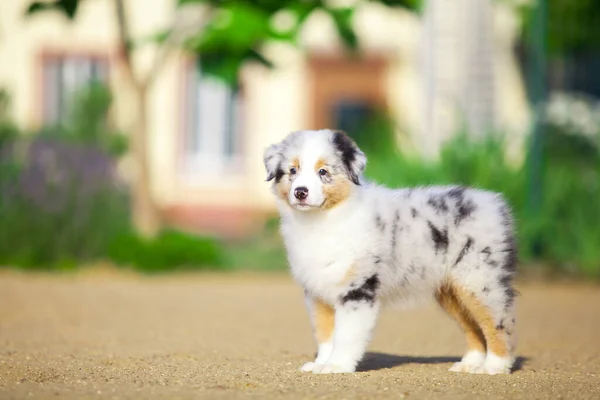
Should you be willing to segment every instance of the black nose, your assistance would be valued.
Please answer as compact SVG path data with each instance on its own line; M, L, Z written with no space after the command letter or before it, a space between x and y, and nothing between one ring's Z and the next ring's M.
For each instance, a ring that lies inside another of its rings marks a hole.
M305 187L297 187L294 191L294 196L299 200L305 200L308 196L308 189Z

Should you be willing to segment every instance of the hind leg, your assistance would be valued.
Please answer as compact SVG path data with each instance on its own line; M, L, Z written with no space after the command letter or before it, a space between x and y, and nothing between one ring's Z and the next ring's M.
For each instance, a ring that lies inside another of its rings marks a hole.
M443 310L456 320L465 334L467 345L467 350L461 361L454 364L449 370L453 372L468 372L473 373L481 369L486 359L486 342L485 337L477 322L466 307L460 301L452 284L445 284L440 288L436 294L436 299Z
M485 338L486 348L486 357L482 365L467 372L489 374L510 374L514 361L514 352L515 344L514 327L515 323L513 302L514 292L504 285L484 287L480 292L475 292L454 284L454 292L461 305L468 310L469 314L479 327Z

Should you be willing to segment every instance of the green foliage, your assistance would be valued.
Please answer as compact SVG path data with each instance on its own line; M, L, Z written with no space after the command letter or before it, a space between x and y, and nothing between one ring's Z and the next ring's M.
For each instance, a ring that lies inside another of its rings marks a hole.
M393 187L414 186L436 184L462 184L503 193L513 208L516 220L521 258L525 265L534 261L541 262L563 272L572 272L600 278L600 226L597 222L600 218L600 153L593 140L573 132L566 132L551 126L546 130L541 209L534 214L527 209L527 161L519 168L506 161L502 137L493 135L479 140L469 139L466 134L459 135L445 145L438 161L430 162L416 156L411 157L396 151L394 131L391 125L380 120L370 127L370 132L376 132L362 145L369 158L366 175L376 181Z
M359 43L353 25L353 17L356 10L363 4L369 2L377 2L390 7L402 7L416 12L421 6L422 0L360 0L352 7L337 7L324 0L227 0L178 0L177 7L200 5L209 6L211 17L207 24L188 36L184 44L184 48L202 57L202 70L204 74L216 77L231 85L237 85L239 71L245 63L257 62L266 67L272 67L273 63L260 52L266 42L277 41L298 45L301 28L309 16L316 11L323 11L330 16L341 40L348 49L357 50ZM27 15L36 14L41 11L56 10L61 12L71 19L75 18L81 0L55 0L50 2L33 1L27 11ZM163 29L155 34L137 41L138 45L151 41L162 45L172 33L172 29ZM275 20L282 16L292 22L285 27L278 27Z
M119 234L111 242L107 254L110 260L120 265L127 266L139 271L153 273L177 270L207 268L224 268L223 250L219 243L213 238L200 237L172 230L165 230L153 239L145 239L132 232Z
M10 95L6 89L0 88L0 149L4 145L6 145L12 141L18 136L19 132L18 128L12 121L10 117Z
M279 232L279 218L269 218L262 229L254 235L238 242L228 244L228 253L227 262L232 268L239 269L244 269L256 271L273 271L285 269L288 265L287 258L283 241Z
M547 28L546 42L549 53L554 56L562 56L591 51L595 52L600 46L600 10L600 2L593 0L546 0L547 14L545 23ZM524 31L528 32L532 29L534 8L538 2L518 2L518 10L522 18Z
M65 15L70 19L74 18L76 14L81 1L82 0L56 0L54 1L35 1L30 4L26 12L27 15L31 15L36 14L42 11L57 11Z
M114 156L121 156L127 151L128 141L125 135L111 127L108 116L113 99L109 88L101 82L92 82L73 95L66 119L55 126L45 127L39 132L41 137L53 138L61 141L73 143L80 143L95 146Z
M0 200L0 264L28 269L66 269L75 268L77 262L98 258L106 253L109 239L127 227L128 213L126 195L112 186L111 178L106 174L110 168L109 160L94 149L51 142L34 138L33 142L18 140L2 146L0 157L0 190L3 194Z
M316 10L323 10L331 17L343 42L350 48L357 48L358 42L352 26L353 8L331 8L323 1L308 1L304 2L290 1L240 1L218 2L196 1L196 3L210 3L214 9L214 16L202 30L188 38L184 47L201 56L203 73L217 77L230 84L236 84L239 70L246 62L259 62L262 66L272 67L273 63L261 53L261 47L268 41L281 41L297 46L302 23ZM289 22L288 26L278 27L275 21L278 16L286 16ZM195 2L188 0L179 4L188 5Z
M32 137L19 137L19 131L9 118L10 97L6 91L0 91L0 194L0 265L8 265L28 269L75 269L77 262L101 257L107 252L109 239L128 227L128 198L118 185L114 172L114 162L107 152L119 153L124 151L116 146L105 126L105 115L110 102L110 95L106 88L95 86L86 89L76 96L72 117L62 126L43 130L43 134Z
M79 268L83 263L106 260L141 271L158 272L181 268L218 268L224 265L222 249L214 239L196 237L173 231L165 231L153 240L145 240L131 233L128 196L116 173L115 157L126 148L112 136L122 138L106 126L106 113L111 101L110 93L103 86L93 85L75 95L74 105L66 121L56 127L42 129L40 134L31 138L17 137L17 131L8 120L9 95L0 90L0 195L0 265L25 269L68 270Z

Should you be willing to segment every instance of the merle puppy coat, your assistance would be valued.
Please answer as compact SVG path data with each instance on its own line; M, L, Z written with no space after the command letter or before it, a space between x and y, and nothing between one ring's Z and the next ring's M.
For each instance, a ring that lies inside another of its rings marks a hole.
M450 371L489 374L510 373L514 360L515 332L513 276L515 272L516 256L512 218L507 205L499 194L456 186L403 189L390 189L365 182L362 177L367 158L351 139L340 131L297 131L265 150L264 161L282 219L281 227L293 276L302 285L318 348L316 359L303 365L301 370L316 373L354 372L366 349L381 306L388 304L408 304L433 297L445 311L458 322L466 336L467 350L461 361L451 367Z

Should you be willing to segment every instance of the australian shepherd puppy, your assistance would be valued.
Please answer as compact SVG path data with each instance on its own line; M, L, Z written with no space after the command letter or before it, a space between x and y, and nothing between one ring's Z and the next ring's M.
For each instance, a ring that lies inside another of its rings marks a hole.
M329 130L294 132L265 151L264 162L281 215L281 228L293 276L303 288L318 347L317 359L303 365L301 370L316 373L336 373L353 372L366 351L381 305L397 303L404 304L433 297L445 311L456 320L466 335L467 350L461 361L451 366L450 371L491 374L510 373L514 362L515 330L513 277L516 263L516 251L511 214L505 201L499 194L456 186L403 189L390 189L363 181L362 174L367 162L364 154L345 133Z

